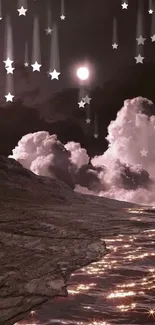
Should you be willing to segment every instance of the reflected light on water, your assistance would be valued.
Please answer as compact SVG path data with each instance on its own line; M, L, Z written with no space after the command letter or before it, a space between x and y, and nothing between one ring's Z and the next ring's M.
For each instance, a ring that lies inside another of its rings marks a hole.
M149 311L149 315L152 316L154 316L155 314L155 309L150 309Z
M117 298L127 297L136 295L136 293L132 291L125 292L121 291L116 291L112 293L107 296L108 299Z
M107 275L107 280L110 276L110 271L112 275L114 269L119 271L120 268L130 270L130 264L132 267L128 277L122 278L121 283L116 283L113 292L109 292L105 297L104 290L97 292L97 288L95 286L94 290L96 290L96 297L99 296L109 301L111 300L114 305L112 305L113 311L115 308L121 313L125 312L126 313L136 309L138 305L136 299L142 297L147 297L148 292L155 289L155 268L147 266L147 262L149 259L153 261L153 257L155 256L155 252L153 252L151 246L149 247L150 244L154 244L154 242L149 242L148 246L144 247L143 242L144 240L147 244L148 238L154 237L155 233L155 229L151 229L147 230L143 230L137 234L131 235L118 235L117 238L111 238L109 237L105 239L106 245L109 250L110 250L110 254L106 255L103 260L92 264L82 269L79 274L82 275L83 273L91 276L97 278L102 276L103 280ZM138 275L135 277L134 275L134 281L132 281L134 272L134 268L137 269ZM149 312L150 315L154 316L155 312L153 308ZM84 309L93 310L93 308L86 305ZM80 289L77 294L82 293L83 288ZM138 265L139 261L143 261L143 264ZM88 289L88 284L87 289L91 291L91 288ZM120 304L116 303L120 300ZM141 221L140 217L137 219ZM130 298L130 302L128 301Z
M61 318L56 321L53 314L50 321L41 325L56 323L60 325L64 324L87 325L102 325L127 324L136 323L137 318L134 313L138 313L138 323L139 325L148 323L148 317L151 317L151 322L155 316L155 300L154 296L155 286L155 241L151 241L155 236L155 217L152 215L147 223L146 215L142 216L144 209L125 209L129 212L137 215L129 216L129 229L126 228L126 234L110 235L104 238L106 246L110 253L106 255L99 261L91 264L75 272L70 278L68 287L69 299L71 306L66 304L64 316L60 314ZM104 320L94 319L94 313L98 313L101 317L102 315ZM30 324L37 325L37 323L26 322L28 323L18 323L18 325L26 325ZM73 312L67 314L67 308ZM133 225L138 221L137 228ZM60 301L58 305L60 310ZM152 308L146 308L150 306L151 304ZM30 316L33 316L32 311ZM140 228L140 221L142 224ZM84 319L86 321L80 321Z
M90 322L89 323L83 322L79 322L76 324L81 325L111 325L105 321L95 321L97 320Z
M73 295L77 294L81 292L85 292L87 291L92 287L96 285L95 283L91 283L87 285L82 284L74 286L74 289L68 289L68 293L72 295Z
M122 312L127 312L127 311L135 309L136 305L136 303L132 303L129 305L120 305L116 307Z

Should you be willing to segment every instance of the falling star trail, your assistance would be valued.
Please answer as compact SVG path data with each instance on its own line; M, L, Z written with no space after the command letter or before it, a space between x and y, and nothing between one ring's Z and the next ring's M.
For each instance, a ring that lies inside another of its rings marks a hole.
M86 96L87 92L83 85L82 81L80 79L79 82L79 86L78 99L79 103L82 99L83 98Z
M8 16L6 17L5 32L5 36L4 53L4 60L5 60L9 57L12 61L13 59L13 46L12 29L10 16Z
M12 28L11 23L10 16L8 16L6 17L5 34L5 55L4 60L8 60L6 59L8 58L13 61L13 45ZM10 93L13 94L13 75L11 74L6 74L6 78L5 91L7 95L10 91Z
M61 16L65 16L65 9L64 0L61 0Z
M34 16L33 29L33 36L32 53L32 64L33 64L37 61L40 65L41 61L41 57L40 42L39 25L38 17L36 16Z
M25 51L24 58L24 62L29 62L28 57L28 43L26 40L25 45Z
M59 72L60 72L60 66L59 49L58 33L58 29L56 24L54 24L53 29L52 35L51 37L51 41L50 58L50 71L53 71L54 69Z
M18 8L25 7L23 8L27 9L27 0L18 0Z
M96 138L97 137L99 133L98 126L98 117L96 112L95 111L94 125L94 137Z
M151 15L151 35L152 37L155 33L155 14ZM154 8L154 7L153 6L153 8Z
M151 0L149 0L149 10L152 9L153 11L153 1Z
M86 122L89 126L90 123L87 123L88 120L91 120L91 113L90 104L86 103L85 105L86 117ZM87 94L88 96L88 91Z
M138 37L143 36L144 38L144 34L143 25L144 27L143 20L143 4L140 0L139 3L138 11L137 20L137 25L136 38L140 38ZM138 45L137 43L137 39L136 42L136 55L137 55L141 54L143 57L144 51L143 47L142 45Z
M51 28L52 28L52 16L51 7L49 2L48 0L47 7L47 26Z
M113 22L113 33L112 40L112 44L118 44L117 28L117 22L116 17L114 17Z
M2 17L2 9L1 0L0 1L0 20Z

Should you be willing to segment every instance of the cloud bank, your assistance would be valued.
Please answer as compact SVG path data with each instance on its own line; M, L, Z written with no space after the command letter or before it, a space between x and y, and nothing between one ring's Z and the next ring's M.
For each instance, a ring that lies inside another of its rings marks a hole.
M110 122L108 129L108 135L106 138L108 142L108 149L101 155L90 159L86 151L79 143L69 142L64 145L58 140L56 135L51 135L45 131L28 134L22 137L17 146L13 149L11 157L21 163L25 168L29 169L36 174L61 179L76 191L87 194L102 196L119 200L148 205L155 205L155 149L154 145L155 141L155 107L153 103L147 99L140 97L130 100L126 100L123 107L119 111L115 120Z

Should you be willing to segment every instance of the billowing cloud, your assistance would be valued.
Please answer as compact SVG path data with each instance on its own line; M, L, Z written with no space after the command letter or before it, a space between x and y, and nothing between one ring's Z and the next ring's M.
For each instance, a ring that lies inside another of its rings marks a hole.
M152 102L142 97L138 97L134 99L125 101L124 105L118 113L116 119L109 124L107 137L108 149L101 155L90 159L86 151L79 143L71 142L64 145L58 140L56 135L50 135L48 132L42 131L26 135L19 141L17 146L13 151L12 157L18 161L25 167L37 174L47 176L59 178L65 182L77 191L94 195L109 197L114 199L149 205L155 205L155 199L154 195L155 187L155 150L154 146L155 140L155 108Z

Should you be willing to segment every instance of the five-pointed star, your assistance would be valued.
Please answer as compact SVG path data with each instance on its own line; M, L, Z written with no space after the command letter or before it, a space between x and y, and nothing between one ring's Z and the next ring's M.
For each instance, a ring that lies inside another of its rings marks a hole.
M122 5L121 3L122 7L122 9L127 9L128 7L128 5L125 1Z
M6 99L6 102L11 101L12 103L14 96L12 95L11 94L9 91L8 95L5 95Z
M149 151L147 151L144 149L140 151L141 155L146 157L148 152Z
M27 63L26 61L24 64L25 67L28 67L29 65L28 61Z
M117 43L113 43L112 45L113 49L117 49L118 48L118 44Z
M84 108L85 102L83 102L82 100L79 102L78 103L80 109L81 107Z
M89 97L88 96L87 94L84 98L81 99L83 100L85 104L90 104L91 98Z
M63 15L60 16L61 20L65 20L65 16Z
M53 28L52 30L49 26L46 30L45 28L46 34L46 35L51 34L53 30Z
M141 34L138 39L137 37L136 39L138 43L139 46L141 44L144 45L144 43L146 39L147 38L143 38Z
M155 34L152 36L151 37L152 42L154 42L155 40Z
M16 69L11 66L7 66L9 67L6 67L7 73L8 75L9 73L13 74L13 70Z
M94 135L94 138L98 138L98 134L96 132Z
M19 12L19 16L23 15L26 16L26 13L27 9L25 9L22 5L21 8L16 10Z
M136 61L136 65L138 63L142 63L143 65L143 61L144 57L143 57L139 54L136 58L135 56Z
M86 121L87 124L90 124L91 120L92 119L87 118Z
M39 62L35 61L35 63L31 65L33 67L33 71L40 71L40 67L43 65L37 63Z
M153 14L153 10L151 9L148 10L149 14Z
M2 61L5 63L5 67L10 67L12 65L13 61L9 60L11 59L9 58L8 57L6 61Z
M54 69L53 72L49 72L50 77L51 75L51 80L56 79L58 80L58 76L61 74Z

